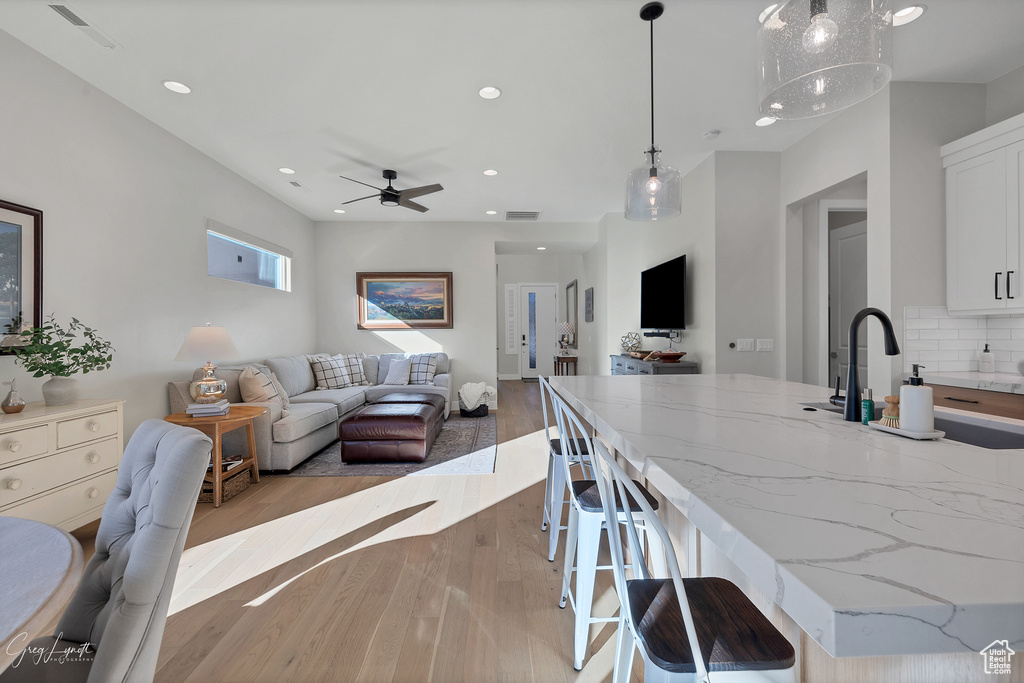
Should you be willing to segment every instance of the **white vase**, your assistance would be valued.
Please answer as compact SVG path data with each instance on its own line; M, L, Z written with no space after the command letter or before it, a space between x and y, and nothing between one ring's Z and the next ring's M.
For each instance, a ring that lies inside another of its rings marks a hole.
M58 406L67 405L76 402L78 398L78 380L71 377L53 376L42 385L42 392L46 406Z

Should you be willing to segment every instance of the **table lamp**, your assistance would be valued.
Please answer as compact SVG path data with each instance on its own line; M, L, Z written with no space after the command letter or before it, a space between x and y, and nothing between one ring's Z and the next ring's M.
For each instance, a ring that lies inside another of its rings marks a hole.
M559 335L560 333L559 343L561 347L561 355L568 355L568 349L569 335L574 334L574 326L569 322L563 322L559 324Z
M191 328L175 359L176 361L206 362L202 369L206 372L203 378L192 382L190 386L190 393L194 401L201 404L217 402L225 396L227 384L224 380L218 379L213 374L216 368L209 360L215 358L221 361L238 360L239 354L229 335L224 327L216 327L207 322L206 326Z

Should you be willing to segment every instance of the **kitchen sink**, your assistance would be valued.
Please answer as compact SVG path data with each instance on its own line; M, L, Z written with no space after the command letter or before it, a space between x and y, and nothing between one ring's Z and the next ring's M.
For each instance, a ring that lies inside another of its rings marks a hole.
M1024 449L1024 425L1016 425L999 422L982 415L964 415L947 413L936 411L934 419L935 429L945 432L945 439L989 449ZM842 416L842 408L826 402L802 403L806 410L821 410ZM876 420L881 418L881 407L876 404Z

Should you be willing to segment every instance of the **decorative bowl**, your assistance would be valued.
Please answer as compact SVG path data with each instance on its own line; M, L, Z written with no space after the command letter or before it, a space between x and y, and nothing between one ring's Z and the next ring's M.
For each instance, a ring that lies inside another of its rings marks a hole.
M655 359L662 362L671 363L678 362L682 357L686 355L686 352L668 351L659 351L655 357Z

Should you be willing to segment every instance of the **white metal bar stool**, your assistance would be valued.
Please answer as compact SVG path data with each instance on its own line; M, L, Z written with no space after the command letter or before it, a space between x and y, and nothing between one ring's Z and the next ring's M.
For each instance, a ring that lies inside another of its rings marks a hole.
M551 438L552 422L554 418L554 407L552 403L552 419L549 421L548 404L553 400L554 392L546 380L540 375L541 400L545 434L545 440L548 445L549 453L541 531L550 529L548 560L554 562L560 532L569 528L561 525L563 504L570 502L567 496L567 480L565 470L561 463L564 457L562 445L563 441L556 421L553 426L558 438ZM578 456L570 456L570 466L584 465L585 476L593 476L587 464L581 462ZM589 453L586 443L577 443L573 453Z
M736 585L722 578L708 577L683 579L668 535L643 493L618 465L603 444L596 442L595 461L604 515L607 525L616 589L621 601L613 683L627 683L630 679L635 645L639 646L644 662L644 683L717 683L795 683L795 654L792 646ZM645 561L633 514L622 515L613 501L630 496L639 504L650 537L659 536L668 562L668 578L652 578ZM626 526L634 579L626 579L621 526Z
M574 632L574 668L581 670L588 650L590 624L617 621L617 617L592 617L593 596L597 569L610 569L612 565L598 566L598 555L602 531L605 521L597 482L592 479L571 479L568 461L574 456L590 466L593 443L582 423L562 399L552 392L551 396L559 431L564 444L568 444L567 459L562 460L566 479L570 484L570 504L560 608L571 602L575 613ZM648 507L656 508L659 503L636 482L637 491L643 491ZM624 498L634 512L639 513L640 509L635 500ZM571 590L571 580L574 571L576 575L575 592ZM620 513L626 515L621 501L616 501ZM586 451L577 451L577 443L586 446Z

